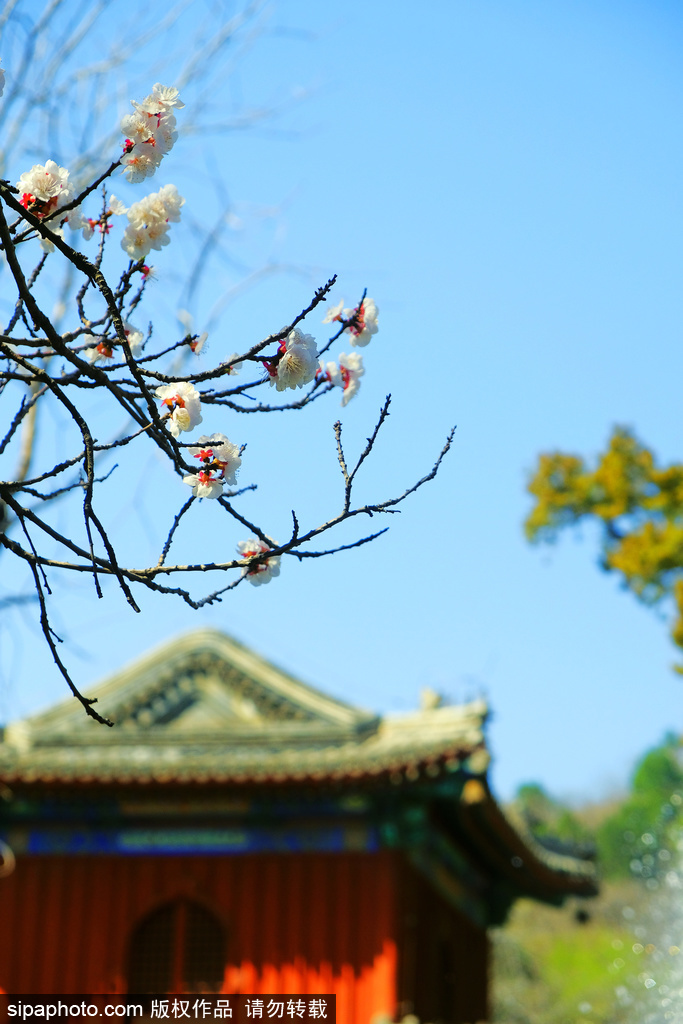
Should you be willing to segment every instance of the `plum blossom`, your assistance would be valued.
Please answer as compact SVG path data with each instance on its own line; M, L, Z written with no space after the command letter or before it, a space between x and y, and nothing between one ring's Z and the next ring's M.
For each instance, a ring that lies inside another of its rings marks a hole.
M303 333L296 327L280 344L279 350L282 354L277 364L270 360L264 360L264 364L270 376L270 384L275 386L278 391L282 391L288 388L294 389L310 382L315 376L318 366L318 357L315 339L310 335Z
M182 109L186 105L180 101L178 88L174 87L166 87L157 82L153 87L152 95L146 99L149 101L151 99L162 108L161 109L167 112L173 108Z
M111 194L108 207L103 214L97 219L81 217L81 222L77 224L70 223L76 229L82 229L84 241L90 240L92 237L96 228L99 230L100 234L108 234L111 228L109 221L111 215L120 216L126 213L127 209L121 200Z
M202 462L202 471L216 474L216 478L228 484L236 484L235 474L241 465L240 450L238 446L234 444L222 433L215 433L210 436L203 435L198 440L200 447L188 449L190 455Z
M343 307L343 299L336 305L329 308L322 322L325 323L331 323L340 320Z
M114 347L116 342L105 337L101 337L99 341L96 337L90 334L85 334L83 340L97 342L97 344L83 350L83 356L93 364L101 361L114 359ZM132 355L136 356L141 348L144 338L143 334L127 321L122 321L125 335ZM124 357L122 352L120 352L122 361Z
M96 346L85 349L83 353L84 357L92 364L98 363L104 360L113 360L113 350L107 341L96 344Z
M243 362L239 360L239 353L233 352L227 360L221 362L219 365L226 368L225 371L228 375L236 375L243 369Z
M354 318L354 323L347 326L344 332L351 335L351 345L363 347L370 343L371 338L378 330L377 318L379 311L373 299L365 298L359 307L343 309L343 317L344 321Z
M208 338L208 332L203 332L199 335L194 337L194 340L190 341L189 346L191 350L195 355L199 355L203 349Z
M261 562L249 566L245 566L242 570L242 577L246 576L253 585L259 585L270 582L271 578L280 575L280 556L274 556ZM271 550L268 544L256 538L250 538L249 540L238 543L237 550L242 558L251 558Z
M40 247L43 252L50 253L55 250L55 245L52 239L41 236L39 242ZM51 225L50 229L53 234L63 240L64 238L64 230L58 225Z
M48 160L44 165L36 164L28 171L23 173L16 185L21 197L19 202L36 217L43 218L67 205L74 197L74 187L68 180L70 171L61 167L52 160Z
M343 388L343 395L341 404L345 406L360 388L360 377L364 375L363 359L360 353L353 352L348 355L341 353L339 359L339 363L320 361L320 375L324 377L334 385Z
M2 96L4 90L5 82L5 74L4 70L0 67L0 96Z
M170 411L171 415L168 421L168 428L172 435L177 438L182 431L189 431L202 421L200 395L196 388L188 382L181 382L176 384L164 385L157 388L155 394Z
M191 486L195 497L204 498L218 498L223 492L223 481L215 477L210 470L201 469L197 474L188 474L183 477L183 482Z
M71 202L75 193L73 185L68 181L70 171L61 167L52 160L48 160L45 165L35 164L31 170L22 174L16 186L21 195L20 204L32 214L41 219L51 216ZM79 230L86 223L79 209L68 210L62 222L67 221L72 229ZM54 252L55 244L51 238L40 236L40 247L45 253ZM64 233L59 223L53 223L49 226L53 234L63 239Z
M194 354L199 355L203 349L208 338L208 332L204 332L198 335L194 333L194 319L191 313L185 309L179 308L176 313L176 317L187 331L187 334L184 340Z
M177 89L156 83L151 93L140 104L133 100L134 113L123 117L121 124L121 130L125 137L124 151L121 161L124 167L124 172L130 182L138 182L154 174L162 159L171 149L177 138L176 123L173 107L181 108L185 105L179 100Z
M168 228L170 222L178 222L180 218L180 209L185 201L179 194L175 185L165 185L157 193L153 193L131 206L127 213L129 222L121 242L121 246L133 260L141 260L153 249L159 250L169 243Z
M351 308L343 308L343 299L336 305L329 308L322 323L340 322L346 325L343 332L351 335L351 345L363 347L367 345L373 336L378 330L377 320L378 316L378 309L373 299L364 298L359 307ZM353 318L353 324L346 323Z
M194 319L191 313L187 310L183 308L179 308L176 312L176 318L185 328L188 333L192 333L194 325Z
M122 215L127 212L128 209L122 201L112 194L109 201L109 213L117 216Z
M127 320L123 320L122 322L125 335L132 355L136 356L141 348L144 340L144 335Z
M82 354L92 365L103 360L113 360L113 352L112 343L106 338L102 337L98 338L88 333L83 336L84 342L95 342L95 344L85 349Z

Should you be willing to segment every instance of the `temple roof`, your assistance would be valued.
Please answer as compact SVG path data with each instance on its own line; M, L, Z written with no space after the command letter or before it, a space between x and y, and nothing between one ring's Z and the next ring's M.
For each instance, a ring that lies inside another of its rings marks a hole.
M115 722L111 730L85 716L82 707L72 698L47 711L7 726L0 747L0 777L6 782L242 782L361 779L387 775L393 781L434 778L467 765L475 774L485 772L489 759L482 730L489 710L483 701L381 717L332 698L300 682L223 633L204 628L167 642L86 692L98 701L98 710Z
M302 786L322 796L325 792L373 794L377 807L398 807L394 797L403 794L406 809L421 807L424 817L463 848L470 860L499 880L503 909L519 893L557 902L570 893L588 895L596 892L595 866L588 858L549 851L518 823L512 824L491 794L486 775L489 761L484 732L489 707L481 700L458 706L432 706L408 713L380 716L339 701L297 680L228 636L211 629L202 629L168 641L86 692L115 724L112 729L92 721L73 698L44 712L8 725L0 737L0 781L8 791L50 794L90 790L100 803L105 793L139 790L170 793L188 785L205 787L203 792L248 791L252 796L279 790L283 809ZM424 836L412 849L416 864L427 856ZM435 870L429 858L421 867L432 877Z

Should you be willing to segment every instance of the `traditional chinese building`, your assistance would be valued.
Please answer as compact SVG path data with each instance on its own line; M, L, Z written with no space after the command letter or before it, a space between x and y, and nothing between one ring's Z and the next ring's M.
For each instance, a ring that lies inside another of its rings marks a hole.
M569 894L595 893L594 866L588 861L548 850L510 824L490 793L486 773L489 760L483 732L488 710L482 701L381 717L339 702L301 683L223 634L202 629L147 655L89 692L116 725L112 730L92 722L74 700L5 728L0 747L0 830L7 874L0 881L0 988L12 993L179 992L336 993L339 1024L369 1024L374 1018L415 1013L421 1020L454 1024L484 1020L487 1015L487 927L500 922L520 894L559 904Z

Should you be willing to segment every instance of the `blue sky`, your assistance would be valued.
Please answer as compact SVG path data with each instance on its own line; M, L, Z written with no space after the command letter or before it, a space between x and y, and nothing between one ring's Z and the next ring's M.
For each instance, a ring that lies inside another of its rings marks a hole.
M142 616L135 616L114 591L98 603L87 580L68 581L56 590L55 622L69 638L68 657L83 686L180 631L212 623L302 678L349 701L384 711L414 709L425 685L455 700L486 694L490 702L493 787L506 799L522 781L539 780L558 796L596 800L624 785L633 758L680 724L683 681L670 670L675 657L664 622L635 602L596 567L596 537L589 528L547 548L530 548L521 526L531 504L524 490L538 452L559 449L593 456L617 423L632 426L664 461L683 458L680 424L681 357L683 10L664 2L433 0L420 8L405 2L278 0L264 15L250 50L216 99L226 112L285 101L279 117L215 139L182 138L158 174L158 184L175 181L187 199L183 221L209 223L222 202L232 199L234 220L221 239L224 251L188 305L200 330L220 296L247 272L273 267L260 285L237 294L212 332L207 360L220 360L289 321L330 274L340 274L333 298L353 302L366 286L380 308L380 332L365 351L366 372L360 393L342 412L335 398L289 419L206 424L248 445L240 482L259 482L248 508L273 536L285 535L292 507L309 523L336 512L340 492L331 425L340 413L349 447L362 445L386 393L392 392L394 409L358 492L363 501L391 497L429 469L450 427L457 423L456 442L437 480L413 498L376 544L326 560L284 561L281 576L265 588L241 587L221 605L200 612L144 595ZM62 682L49 665L29 609L7 615L0 636L0 717L16 718L65 696ZM141 467L135 490L110 490L115 529L148 563L181 499L172 475L153 460ZM183 251L170 246L155 259L160 324L172 324L181 282ZM181 543L207 554L237 541L204 501ZM315 313L306 328L322 340L326 332Z

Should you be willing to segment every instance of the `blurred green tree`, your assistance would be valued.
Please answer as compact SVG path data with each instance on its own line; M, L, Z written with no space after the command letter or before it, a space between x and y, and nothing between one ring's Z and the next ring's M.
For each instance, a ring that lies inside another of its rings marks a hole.
M514 804L517 812L534 835L542 839L548 837L570 844L589 842L592 836L577 817L569 808L548 794L540 784L533 782L520 785L516 793Z
M683 771L680 740L674 733L665 736L662 744L646 752L637 764L633 773L630 794L613 814L607 817L597 830L596 839L602 871L608 877L624 877L630 874L645 879L653 878L670 867L679 837L683 799Z

